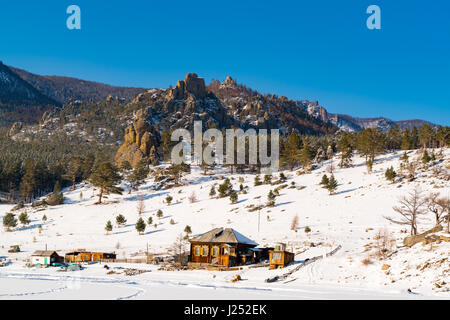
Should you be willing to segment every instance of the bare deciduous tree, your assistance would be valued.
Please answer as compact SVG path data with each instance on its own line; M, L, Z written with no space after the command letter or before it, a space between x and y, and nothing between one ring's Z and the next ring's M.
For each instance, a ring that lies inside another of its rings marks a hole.
M393 250L393 248L395 244L395 239L393 239L392 235L385 227L384 229L380 229L377 233L374 239L377 241L376 244L376 254L379 259L386 259Z
M177 237L175 241L170 248L173 253L175 257L176 262L183 264L183 255L184 253L187 249L187 242L185 238L181 232Z
M197 197L195 191L193 191L189 197L188 198L188 199L190 203L194 203L197 202Z
M397 224L404 225L409 225L411 228L411 235L417 235L418 231L417 222L421 215L427 214L426 207L426 198L423 197L422 192L417 186L413 191L409 193L409 196L405 196L400 199L400 206L394 206L393 210L401 215L400 219L385 216L385 219Z
M435 223L437 227L439 225L445 220L448 209L449 198L439 198L440 194L438 193L431 193L426 199L427 203L427 207L429 211L433 213L435 217Z
M406 167L408 174L408 178L409 180L413 180L415 179L417 167L418 167L417 162L413 161L406 165Z
M137 207L137 211L139 216L140 216L144 213L145 209L144 197L141 195L140 195L138 200Z
M298 215L297 215L295 216L294 216L293 220L292 220L290 229L295 231L298 227L298 223L299 223L298 219Z

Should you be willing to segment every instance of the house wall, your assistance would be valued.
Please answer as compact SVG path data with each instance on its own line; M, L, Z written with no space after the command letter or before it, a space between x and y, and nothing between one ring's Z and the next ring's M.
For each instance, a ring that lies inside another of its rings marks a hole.
M222 255L224 244L216 243L191 243L190 254L191 262L200 263L212 263L213 258L218 258L218 264L229 266L236 265L241 263L240 258L238 253L252 247L253 246L249 246L240 244L234 244L230 245L230 256ZM219 253L217 257L212 256L212 250L214 247L218 247ZM206 256L202 255L202 250L203 246L208 248L208 253ZM194 249L198 246L200 247L200 255L196 257Z
M105 259L114 259L117 257L113 254L105 254L101 252L82 252L77 255L66 255L66 262L82 262L97 261Z
M31 262L33 265L40 264L44 265L45 263L45 257L33 256L35 257L31 257ZM50 259L51 258L47 257L47 264L50 264Z
M40 264L45 265L43 264L49 265L52 263L52 259L54 263L55 262L57 262L57 258L56 256L52 258L53 257L46 257L36 256L32 256L31 259L31 263L35 265L36 264Z

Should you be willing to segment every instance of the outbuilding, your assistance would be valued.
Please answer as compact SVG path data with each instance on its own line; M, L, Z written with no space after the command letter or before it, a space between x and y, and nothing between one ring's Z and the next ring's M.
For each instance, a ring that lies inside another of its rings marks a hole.
M288 265L294 261L294 253L286 251L286 244L282 243L277 243L274 247L274 249L269 251L269 257L270 269L274 269L280 267L284 267Z
M35 251L31 257L31 264L34 265L51 265L54 263L62 263L64 260L64 258L58 255L57 251L37 250L39 251Z

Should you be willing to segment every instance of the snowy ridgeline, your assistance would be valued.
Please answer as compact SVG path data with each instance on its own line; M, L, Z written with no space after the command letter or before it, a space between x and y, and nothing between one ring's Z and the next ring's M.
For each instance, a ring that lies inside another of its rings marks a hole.
M182 176L183 187L155 190L153 177L137 190L128 195L128 186L123 182L124 195L109 195L102 205L96 205L96 191L86 184L79 184L75 191L64 190L65 204L43 209L24 208L31 220L28 226L0 233L0 256L12 259L12 263L0 269L0 282L5 283L24 282L24 288L30 285L29 292L44 292L38 298L55 296L59 290L67 292L67 274L63 277L52 268L36 270L24 268L25 260L36 250L57 250L61 254L79 248L117 253L118 258L144 256L148 244L150 253L166 253L188 224L192 230L191 236L203 233L217 227L230 227L263 246L271 246L276 242L286 242L289 250L296 252L295 264L282 270L269 270L265 268L245 268L239 272L246 281L230 284L235 272L191 271L158 271L156 266L140 264L139 268L148 268L152 271L135 277L147 283L143 287L123 289L131 278L119 274L106 276L106 270L97 265L88 266L76 279L86 291L103 278L105 288L117 286L116 290L104 289L115 297L130 297L153 298L145 286L188 284L196 288L179 289L178 294L193 292L195 299L205 297L204 287L213 286L222 293L217 298L233 298L233 288L242 287L242 298L254 298L259 293L261 298L338 298L359 298L382 297L386 298L413 297L407 290L418 293L418 297L432 296L450 298L450 265L448 261L450 242L435 242L425 246L420 243L410 248L403 247L403 240L409 233L408 227L391 223L385 217L399 217L392 207L399 204L399 199L419 186L425 196L434 191L448 197L450 193L450 182L442 177L448 176L450 150L446 149L439 165L444 173L439 176L433 175L433 166L417 170L415 181L409 182L405 179L391 183L385 179L385 170L392 166L399 173L402 153L379 155L369 175L363 158L353 157L353 167L341 169L337 166L338 159L334 160L334 175L339 185L333 196L319 185L323 175L328 174L329 160L308 174L300 174L296 171L284 171L286 187L280 188L273 207L267 206L269 192L283 184L254 186L255 174L228 174L227 169L216 169L213 176L203 176L201 169L193 166L190 174ZM210 198L211 186L223 183L219 176L229 177L235 191L239 191L241 183L247 192L238 192L237 203L232 204L229 198ZM340 245L342 247L335 255L322 259L294 272L283 283L264 283L265 279L284 274L306 259L325 254ZM46 284L41 288L35 288L24 279L37 272L42 275L43 280L59 275L61 283ZM434 215L428 214L419 221L419 233L434 227ZM152 222L140 236L134 226L141 216L146 223L151 216ZM1 286L0 297L9 297L17 292L9 286ZM116 227L116 218L121 213L127 220L123 227ZM2 204L0 208L0 217L11 211L12 206ZM23 252L7 253L10 245L19 245ZM107 234L104 227L109 219L113 225L113 230ZM422 156L414 151L409 154L410 160ZM173 199L170 206L164 201L169 194ZM143 214L138 216L138 209L143 201ZM278 180L279 173L274 173L272 181ZM174 293L168 289L161 295ZM381 246L388 251L380 253ZM251 210L260 205L261 210ZM47 221L41 221L45 214Z

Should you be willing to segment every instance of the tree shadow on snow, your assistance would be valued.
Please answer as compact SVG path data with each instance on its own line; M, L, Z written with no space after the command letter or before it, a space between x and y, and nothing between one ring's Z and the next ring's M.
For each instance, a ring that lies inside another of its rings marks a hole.
M112 234L116 235L126 233L132 232L129 230L125 230L123 231L115 232Z
M33 224L35 225L31 225L20 227L22 228L17 229L17 231L21 231L30 230L40 227L38 226L42 224Z
M151 199L155 197L161 196L169 193L167 192L160 192L158 193L146 194L144 195L140 194L130 195L124 198L125 201L136 201L140 200L140 197L143 196L143 200L147 200Z
M144 234L144 235L148 235L159 232L165 231L165 229L159 229L157 230L149 231L145 233Z
M335 195L347 193L358 190L360 188L352 188L350 189L349 189L335 193L337 194Z
M284 205L290 204L294 202L292 201L286 201L288 202L284 202L277 204L276 203L276 207L278 207Z

